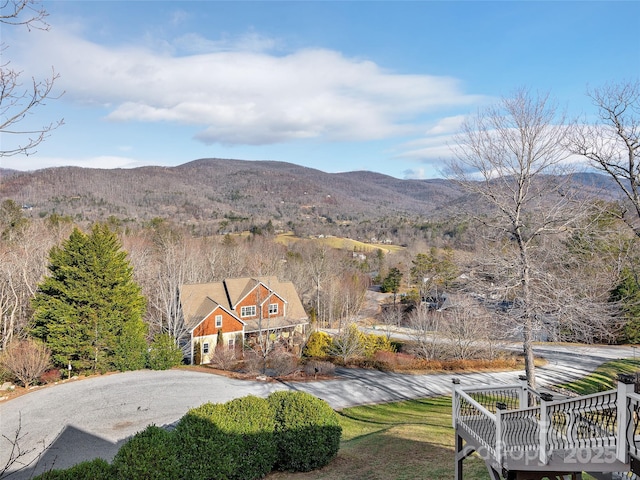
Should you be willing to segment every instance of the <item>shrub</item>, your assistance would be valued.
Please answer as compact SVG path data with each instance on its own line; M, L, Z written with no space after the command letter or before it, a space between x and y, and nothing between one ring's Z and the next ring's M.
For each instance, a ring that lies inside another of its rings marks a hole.
M390 352L394 352L395 350L390 339L385 336L381 335L373 334L363 334L362 339L365 356L369 357L373 357L375 353L381 351Z
M397 366L397 358L395 353L387 351L382 350L374 352L373 359L378 362L387 364L389 367L394 368Z
M193 351L193 363L196 365L200 365L202 362L202 346L200 341L196 341L194 344Z
M0 364L22 383L25 388L38 379L49 365L51 356L49 350L43 343L30 339L23 340L14 340L5 348L0 357Z
M299 363L298 359L295 355L280 349L272 351L269 357L269 365L277 376L282 376L289 375L299 370Z
M111 357L111 362L114 368L120 371L133 371L145 368L147 361L147 353L148 347L146 339L147 331L146 325L140 321L127 321L123 326L119 339ZM99 369L106 372L109 368L108 365L104 365Z
M216 368L223 370L233 370L238 363L235 350L228 348L224 346L216 346L214 351L210 358L210 364Z
M113 460L113 469L118 480L143 480L149 478L160 480L172 480L180 477L180 469L178 463L178 450L172 433L150 424L147 428L137 433L126 443L120 449Z
M333 337L331 345L329 349L329 354L339 359L345 364L355 358L362 356L364 353L364 339L365 335L360 332L356 324L352 323L342 329L340 333Z
M222 404L207 403L191 410L180 420L175 430L176 440L180 446L179 460L183 477L191 480L222 479L233 480L261 478L271 471L276 459L277 447L273 441L274 427L274 412L270 404L264 399L252 396L248 396Z
M118 480L141 480L145 479L164 480L173 480L181 477L177 454L178 450L172 433L154 425L150 425L144 430L136 434L120 448L113 460L113 469Z
M61 371L58 369L51 369L46 371L41 375L39 379L40 383L46 384L53 383L60 381L62 377Z
M148 367L154 370L165 370L181 364L183 359L183 354L181 350L177 345L173 337L167 333L163 333L155 336L151 344L148 356Z
M332 341L331 336L324 332L318 331L311 333L303 349L302 356L309 357L315 357L324 358L329 355L329 351Z
M34 480L112 480L115 478L111 465L103 459L97 458L93 460L80 463L68 469L62 470L50 470L34 478Z
M267 399L275 411L275 436L278 449L276 468L289 471L309 471L326 465L336 456L339 449L341 430L337 414L326 402L306 392L279 391L271 394Z
M244 361L243 363L245 372L252 374L259 374L263 372L263 368L264 362L263 357L259 353L252 349L245 350Z
M305 364L304 369L305 374L310 375L333 375L335 372L335 366L332 362L324 361L311 360Z

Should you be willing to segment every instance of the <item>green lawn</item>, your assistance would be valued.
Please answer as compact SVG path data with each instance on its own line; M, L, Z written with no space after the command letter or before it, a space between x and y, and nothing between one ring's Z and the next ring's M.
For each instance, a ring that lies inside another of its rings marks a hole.
M607 362L603 364L595 371L591 374L576 381L561 385L561 387L571 390L581 395L591 394L616 388L616 381L617 375L621 373L630 374L635 373L640 370L640 359L620 359Z
M337 458L323 469L306 473L275 472L267 476L267 480L379 480L446 479L454 477L454 432L451 426L451 397L439 397L344 409L339 413L343 430L341 447ZM622 359L605 363L589 376L562 386L582 394L588 394L615 388L617 373L634 373L640 369L640 359ZM464 462L465 480L488 480L489 476L483 461L473 455Z
M451 425L451 397L440 397L344 409L339 413L343 430L341 447L337 458L325 468L317 471L293 474L281 472L273 473L265 478L270 480L309 479L378 480L446 479L454 477L454 432ZM465 480L489 480L484 463L480 459L473 457L465 460Z

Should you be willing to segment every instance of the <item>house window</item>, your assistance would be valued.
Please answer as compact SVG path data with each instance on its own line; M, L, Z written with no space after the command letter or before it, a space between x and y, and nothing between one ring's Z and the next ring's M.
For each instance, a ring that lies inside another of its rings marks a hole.
M257 306L254 305L250 306L245 306L241 307L241 317L248 317L255 316L256 314L256 307Z
M276 303L272 304L269 304L269 311L268 309L269 315L274 315L278 314L278 304Z
M203 346L203 352L204 354L208 354L209 352L209 343L204 343Z
M234 337L230 337L228 341L228 349L233 349L235 345L235 339Z
M222 315L216 315L215 318L215 327L217 328L221 328L222 326L222 319L223 319Z

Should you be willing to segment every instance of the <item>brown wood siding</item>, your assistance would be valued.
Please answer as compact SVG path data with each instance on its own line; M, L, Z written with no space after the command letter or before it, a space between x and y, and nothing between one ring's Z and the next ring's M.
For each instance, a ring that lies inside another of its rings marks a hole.
M222 327L221 329L223 333L240 332L243 330L242 323L224 310L217 308L210 314L194 329L193 336L197 337L217 334L219 329L215 327L215 315L222 315Z
M279 317L284 315L284 302L277 296L274 293L269 298L270 293L263 285L259 285L260 290L257 295L255 288L243 299L236 305L236 313L239 318L244 319L254 319L258 317L258 305L264 302L262 309L262 318L268 318L268 305L272 303L278 303L278 314L271 317ZM242 311L242 307L247 307L250 306L256 306L256 315L249 317L244 317L241 315ZM268 301L264 301L269 297Z
M262 312L263 318L270 318L268 317L274 318L284 316L285 313L284 308L284 303L277 295L272 295L267 302L263 305ZM269 304L278 304L278 310L277 314L273 315L269 315Z

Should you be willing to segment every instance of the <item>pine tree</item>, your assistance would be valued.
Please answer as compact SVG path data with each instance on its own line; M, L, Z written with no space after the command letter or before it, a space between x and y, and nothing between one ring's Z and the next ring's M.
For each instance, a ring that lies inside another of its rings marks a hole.
M132 269L117 237L104 225L94 225L90 234L85 234L76 228L68 239L59 247L55 247L50 251L48 268L50 275L40 284L33 302L34 312L31 333L34 337L42 339L52 351L52 359L56 365L63 367L70 362L74 370L85 371L131 370L144 367L146 347L146 326L142 320L145 304L140 287L134 282Z
M640 343L640 284L637 273L628 267L624 267L620 275L620 283L611 291L610 300L619 304L626 321L623 332L624 336L623 341L635 344Z

